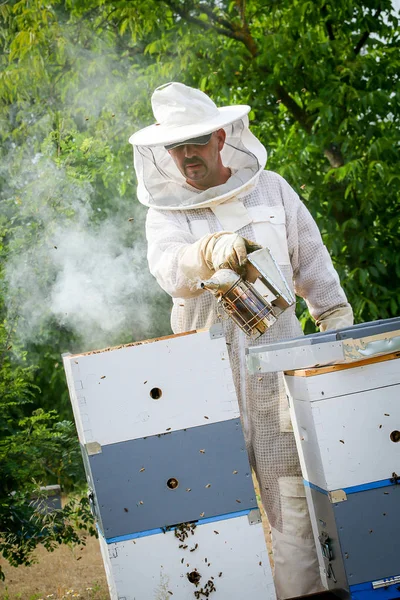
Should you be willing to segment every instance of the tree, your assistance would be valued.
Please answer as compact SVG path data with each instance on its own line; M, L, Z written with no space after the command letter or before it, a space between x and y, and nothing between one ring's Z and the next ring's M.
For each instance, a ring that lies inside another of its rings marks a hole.
M41 484L51 481L63 483L64 491L82 478L80 452L72 422L58 422L55 411L47 412L39 408L26 417L23 410L30 404L37 388L33 383L34 367L26 365L26 356L19 354L18 362L13 354L12 325L4 320L0 325L0 407L2 417L0 421L0 552L14 566L31 564L33 551L40 542L51 552L60 543L85 543L84 533L95 534L87 498L70 501L64 509L49 513L41 505ZM4 573L0 566L0 580L4 579Z
M2 57L0 84L1 158L0 229L2 268L0 274L0 349L0 403L2 411L0 430L0 552L14 565L31 563L33 549L40 543L51 551L60 543L82 543L82 533L94 533L88 502L84 497L51 514L43 513L32 500L45 484L60 483L64 491L84 492L85 480L75 428L65 417L72 418L64 377L60 366L61 352L112 341L132 341L132 332L123 330L127 325L127 311L132 316L143 302L143 290L152 285L149 275L142 275L143 251L137 244L132 248L133 227L142 226L143 216L136 216L129 205L117 206L129 182L129 176L120 176L131 157L117 146L124 126L122 114L115 118L110 109L102 124L91 120L97 109L81 97L76 89L81 76L79 69L91 57L87 82L92 85L112 64L117 65L119 57L113 57L114 45L101 40L100 46L111 51L106 65L96 52L97 40L89 25L77 25L72 32L64 25L70 16L66 8L38 2L9 2L0 4ZM159 292L152 313L143 307L144 321L134 334L142 337L145 326L154 331L162 315L163 295ZM68 291L69 271L80 276L82 300L77 289ZM133 267L138 279L126 284L121 276ZM89 51L74 52L76 37ZM103 274L99 283L91 271L100 267ZM77 100L68 111L68 95ZM65 300L73 309L65 315ZM108 305L114 297L117 308ZM85 297L85 285L90 288Z
M2 106L7 110L18 103L7 139L16 138L23 144L36 131L35 149L44 146L48 158L71 175L91 184L93 191L92 208L103 210L103 220L115 210L115 190L119 193L120 206L135 212L138 226L134 233L140 241L144 211L130 203L135 191L125 131L127 122L132 131L150 121L149 95L155 85L174 78L202 87L220 104L239 102L252 104L252 128L270 150L270 167L286 176L310 208L318 222L359 321L393 316L398 309L398 292L391 283L399 275L397 170L399 85L398 19L389 0L349 1L247 1L178 0L114 2L45 3L39 0L1 6L8 29L5 45ZM25 109L31 111L31 125L20 119Z
M150 30L157 33L157 39L146 46L146 52L152 54L157 61L160 77L176 75L178 62L181 71L180 78L209 92L219 104L242 102L252 104L253 128L271 152L270 165L289 179L316 217L355 311L357 322L397 315L399 304L398 287L392 284L400 275L399 252L398 188L399 110L399 37L398 20L390 1L348 2L289 0L285 2L246 1L165 0L146 4L145 12L140 2L106 4L100 7L80 5L80 15L91 14L96 28L109 31L118 28L121 33L130 30L134 39Z

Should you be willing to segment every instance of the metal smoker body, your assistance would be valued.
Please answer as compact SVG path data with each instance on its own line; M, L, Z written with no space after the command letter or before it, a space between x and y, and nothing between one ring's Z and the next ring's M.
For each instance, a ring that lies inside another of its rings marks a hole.
M225 311L245 333L249 338L256 339L275 323L280 314L295 303L295 299L280 269L268 248L264 248L248 255L248 263L246 267L246 280L230 269L220 269L209 280L201 282L201 287L210 291L215 295Z

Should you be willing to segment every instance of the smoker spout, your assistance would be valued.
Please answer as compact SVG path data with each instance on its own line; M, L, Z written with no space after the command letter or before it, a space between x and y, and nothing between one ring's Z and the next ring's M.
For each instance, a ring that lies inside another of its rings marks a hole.
M201 282L200 285L202 289L207 289L215 295L222 295L224 294L241 280L240 276L232 270L226 269L220 269L208 280Z
M206 289L214 293L218 293L220 286L221 285L217 282L211 280L207 280L202 282L201 282L200 286L202 289Z

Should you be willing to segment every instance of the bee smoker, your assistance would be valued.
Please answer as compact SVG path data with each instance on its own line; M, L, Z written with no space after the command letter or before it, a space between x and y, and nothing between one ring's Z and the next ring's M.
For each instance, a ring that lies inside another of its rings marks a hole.
M219 269L209 280L201 282L201 287L213 293L224 310L245 333L249 338L256 339L275 323L280 314L295 303L295 299L280 269L268 248L264 248L253 252L247 256L246 275L246 280L230 269Z

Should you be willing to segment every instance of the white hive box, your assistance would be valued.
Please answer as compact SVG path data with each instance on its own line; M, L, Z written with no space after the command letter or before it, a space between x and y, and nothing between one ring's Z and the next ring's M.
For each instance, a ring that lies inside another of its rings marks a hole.
M392 473L400 470L400 445L392 441L400 427L400 352L351 364L286 372L285 377L297 434L304 478L313 485L328 491L358 487L379 481L386 482L392 477Z
M400 488L398 476L400 472L400 354L398 350L400 337L400 319L392 319L327 334L313 334L311 343L305 338L304 347L309 349L327 346L322 353L325 361L337 351L337 344L357 347L366 353L364 360L355 360L354 356L342 357L340 363L284 372L292 420L320 562L321 572L325 587L347 598L358 600L393 599L400 597L400 554L398 550L398 540L400 536ZM270 346L253 349L253 355L249 364L259 372L271 368L274 359L265 357L264 352L272 352L275 356L282 348ZM297 355L300 365L303 359L301 339L293 340L293 351L282 368L293 367L293 356ZM277 362L281 367L284 356L280 353ZM383 354L384 348L398 351ZM290 350L290 341L285 343L285 351ZM317 352L314 358L316 364L320 363ZM363 338L363 326L369 334Z
M64 356L64 364L87 476L100 534L100 543L112 600L185 599L211 597L216 599L243 598L250 593L255 600L274 599L275 594L265 541L251 476L225 340L217 327L209 331L194 332L85 354Z
M268 556L265 546L261 524L249 525L249 517L245 515L199 525L184 543L176 538L173 531L136 539L130 539L109 543L104 538L100 537L101 550L108 574L109 587L115 589L112 598L146 600L175 598L189 600L208 597L205 592L209 592L211 598L241 600L246 597L258 599L272 599L276 597L272 580ZM200 576L197 588L190 580L195 581ZM197 550L191 551L197 544Z

